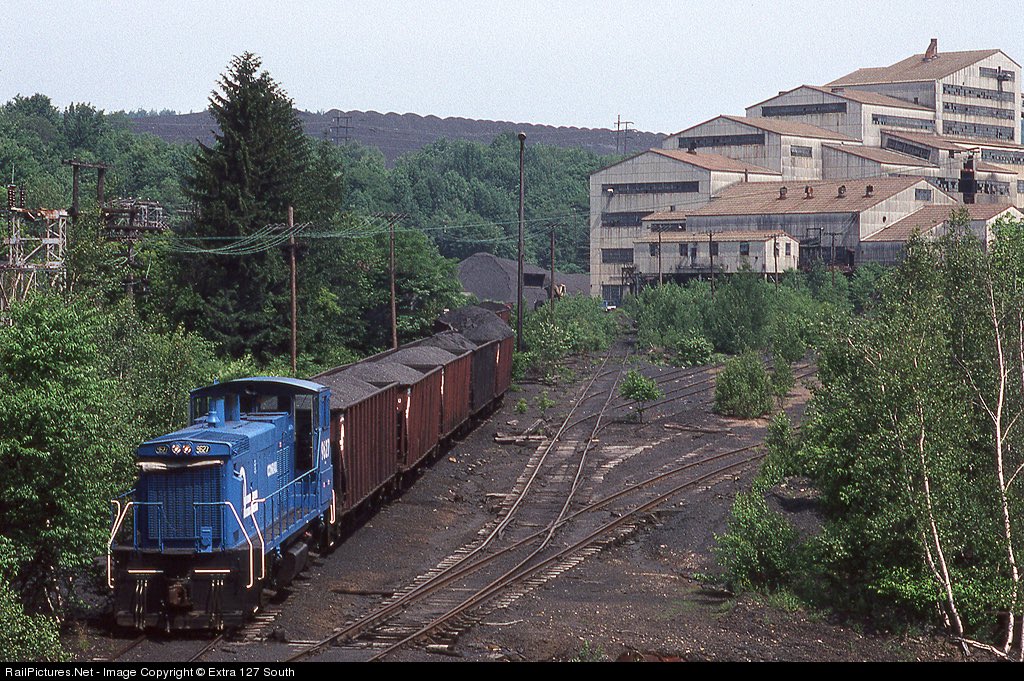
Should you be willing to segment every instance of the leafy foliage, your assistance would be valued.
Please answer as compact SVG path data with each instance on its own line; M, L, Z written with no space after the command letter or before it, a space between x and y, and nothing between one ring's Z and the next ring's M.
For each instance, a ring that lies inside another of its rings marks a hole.
M812 400L800 443L779 463L784 473L809 475L819 492L824 525L820 533L794 551L801 559L776 581L837 609L865 616L881 626L939 618L954 636L973 645L990 645L997 654L1020 654L1011 632L1024 610L1017 557L1021 544L1023 498L1014 478L1024 464L1022 422L1024 404L1024 224L1011 221L1000 223L987 253L965 227L954 223L949 235L938 243L913 242L902 265L882 277L865 314L834 330L820 343L819 388ZM737 525L734 537L723 542L730 556L775 548L772 533L756 533ZM766 566L734 560L732 565L753 582ZM756 499L736 508L746 516ZM741 554L737 548L743 538L750 540Z
M530 312L524 316L523 332L524 338L524 351L516 355L522 359L516 361L544 373L549 373L562 358L571 355L604 350L610 346L618 329L615 317L606 313L598 300L583 296L570 296L557 301L553 311L549 305Z
M640 421L643 421L644 404L657 400L665 395L656 380L645 376L637 370L630 370L623 379L619 391L620 396L638 403L638 412Z
M760 357L755 352L746 352L727 361L723 369L716 379L714 405L715 411L724 415L747 419L760 417L769 412L772 406L772 390L770 378Z

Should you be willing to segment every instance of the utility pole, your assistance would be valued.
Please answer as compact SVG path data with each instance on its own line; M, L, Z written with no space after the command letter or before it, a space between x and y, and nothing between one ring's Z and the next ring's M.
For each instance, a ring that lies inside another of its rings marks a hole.
M715 281L714 258L714 249L713 234L710 230L708 234L709 240L709 247L710 269L711 292L713 298L715 291Z
M625 154L628 141L629 125L634 123L631 121L621 121L621 115L617 115L616 126L616 152L618 154L621 146L621 153ZM621 136L622 140L622 143L619 142Z
M778 291L779 285L779 274L778 261L779 253L778 238L778 234L773 236L774 245L774 260L775 270L774 274L775 284L776 291Z
M519 145L519 220L518 243L518 274L517 297L517 334L516 351L522 352L523 317L524 259L525 242L524 233L524 202L525 196L524 173L525 140L527 135L521 131L518 135Z
M660 227L658 230L658 265L659 287L663 285L663 272L662 249L662 230Z
M556 285L555 278L555 229L552 225L550 232L550 275L549 298L549 303L551 307L551 313L553 317L554 311L555 289Z
M289 205L287 215L287 225L290 233L289 240L290 264L291 312L291 368L293 375L297 372L297 278L296 255L296 243L294 231L294 211L293 206Z
M392 349L398 349L397 324L396 290L395 281L395 224L398 218L397 216L393 216L389 221L389 257L390 291L391 325Z

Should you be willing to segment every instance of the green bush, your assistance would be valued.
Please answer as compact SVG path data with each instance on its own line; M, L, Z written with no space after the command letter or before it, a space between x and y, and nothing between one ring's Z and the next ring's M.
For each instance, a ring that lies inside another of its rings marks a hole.
M798 537L796 531L782 515L768 508L764 498L760 493L754 491L738 495L733 506L726 534L717 537L715 552L717 560L726 572L726 581L735 589L763 588L777 590L789 584L798 565L797 554Z
M660 399L664 393L654 379L646 377L638 371L630 370L623 380L619 390L620 396L637 402L639 418L642 423L644 406L648 402Z
M678 339L674 345L676 365L687 367L705 365L711 362L714 352L714 348L711 342L701 335L695 332L691 333Z
M716 380L715 397L715 411L724 415L742 418L754 418L762 416L770 411L772 406L772 394L770 378L760 357L755 352L747 352L728 361Z
M547 306L528 313L525 317L523 328L523 343L525 352L517 353L513 360L513 375L518 379L524 375L527 368L536 370L545 375L555 376L561 360L567 356L605 350L610 346L616 334L617 326L614 316L606 313L598 300L577 295L558 300L553 311Z
M793 371L791 365L784 359L777 356L774 360L774 364L771 376L771 385L772 393L780 399L786 397L795 385L795 381Z

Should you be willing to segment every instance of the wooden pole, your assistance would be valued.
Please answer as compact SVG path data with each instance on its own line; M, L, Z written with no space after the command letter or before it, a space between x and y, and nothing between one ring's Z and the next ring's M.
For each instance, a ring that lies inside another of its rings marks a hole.
M550 232L550 275L549 298L549 304L551 305L552 315L554 310L555 290L556 283L555 280L555 231L553 225Z
M710 269L711 292L713 297L715 292L715 282L714 259L713 233L709 231L708 235L709 237L709 247Z
M659 286L663 286L663 271L662 248L662 231L660 228L658 231L658 266L659 282Z
M289 238L290 266L291 310L291 368L293 375L297 372L297 278L296 255L296 243L294 233L294 210L292 206L288 206L288 227L290 234Z
M524 233L524 159L526 134L521 131L518 135L519 145L519 220L518 243L518 274L517 297L517 330L516 351L522 351L523 335L523 324L524 312L523 308L524 268L524 252L525 248Z
M775 270L774 274L776 291L778 291L779 285L779 274L778 261L779 253L778 236L777 234L773 236L774 244L774 262Z
M398 218L393 216L389 221L389 238L390 244L389 249L390 293L391 324L392 349L398 349L397 324L396 289L395 282L395 223Z

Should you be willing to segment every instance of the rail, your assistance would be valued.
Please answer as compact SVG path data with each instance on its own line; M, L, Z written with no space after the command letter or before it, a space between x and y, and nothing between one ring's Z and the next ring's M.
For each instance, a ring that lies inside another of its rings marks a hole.
M318 469L313 468L302 475L265 497L256 499L254 503L261 507L261 520L259 524L267 533L266 540L271 541L290 532L296 526L304 522L307 516L315 511L319 511L317 500Z
M145 502L127 501L122 510L119 499L128 496L125 494L111 502L114 508L115 518L107 546L107 568L108 586L113 589L112 560L113 547L116 537L122 526L129 510L132 510L132 534L133 548L138 549L137 516L134 509L138 506L149 506L158 508L161 520L163 516L163 504L159 502ZM163 551L163 523L158 521L157 525L158 531L158 544Z
M197 502L193 504L193 512L196 513L196 507L219 506L229 508L239 528L242 532L249 549L249 582L246 586L246 589L252 588L255 583L255 552L253 543L248 531L245 529L244 524L233 504L227 501L219 501L217 502ZM261 579L266 576L265 557L265 544L259 526L254 521L254 526L259 537L261 546L260 550L261 572ZM222 509L222 522L221 526L225 527L223 520L224 511ZM223 545L223 539L221 543Z

